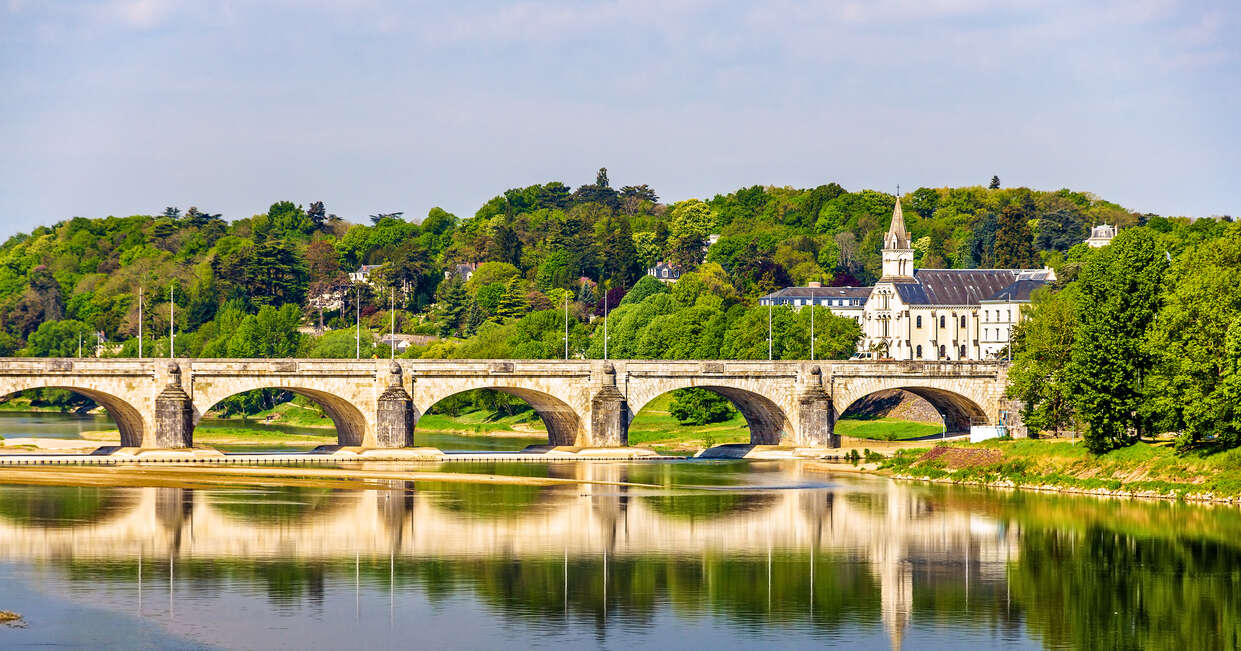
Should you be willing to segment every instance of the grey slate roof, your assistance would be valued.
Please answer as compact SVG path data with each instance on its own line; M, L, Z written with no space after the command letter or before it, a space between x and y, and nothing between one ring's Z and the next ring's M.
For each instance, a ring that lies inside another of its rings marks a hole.
M898 283L894 286L903 303L914 305L977 305L983 300L987 300L1018 283L1034 283L1037 287L1043 283L1037 280L1018 280L1021 270L997 269L920 269L915 271L915 283Z
M786 287L770 294L763 296L764 299L787 298L856 298L867 299L871 293L872 287Z
M1016 302L1029 301L1032 292L1037 289L1044 286L1046 282L1041 280L1023 279L1019 279L983 301L1010 302Z

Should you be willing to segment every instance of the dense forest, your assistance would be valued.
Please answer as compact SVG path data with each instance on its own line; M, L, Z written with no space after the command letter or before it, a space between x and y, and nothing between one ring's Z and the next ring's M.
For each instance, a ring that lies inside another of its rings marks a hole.
M756 308L756 298L781 287L816 280L829 285L870 284L879 274L881 242L897 197L874 190L849 191L834 182L808 189L754 186L703 199L664 203L648 184L613 187L604 168L592 182L574 189L559 181L507 190L464 219L435 207L419 221L397 213L375 214L352 223L328 212L323 202L276 201L263 213L230 221L197 207L169 207L154 215L72 219L12 237L0 247L0 356L137 355L140 327L146 356L168 356L170 319L175 304L175 355L202 357L348 357L356 355L353 322L362 319L364 356L389 354L378 338L394 320L399 333L425 335L428 342L402 352L412 357L553 358L565 355L565 312L569 319L568 352L573 357L603 357L605 311L608 353L612 357L764 359L767 355L768 310ZM921 188L901 196L919 267L1073 267L1086 258L1082 242L1095 222L1194 234L1219 220L1170 219L1131 211L1084 192L1003 188L995 177L987 187ZM808 312L783 308L772 313L773 356L786 359L809 357ZM853 352L858 326L823 310L816 312L816 358L844 358ZM685 274L669 286L646 275L646 269L664 260ZM368 283L351 283L348 273L370 265Z

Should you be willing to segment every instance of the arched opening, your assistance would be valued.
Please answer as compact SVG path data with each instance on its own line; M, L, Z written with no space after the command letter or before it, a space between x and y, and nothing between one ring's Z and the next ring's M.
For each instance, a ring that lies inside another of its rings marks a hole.
M550 394L528 389L492 386L462 391L438 398L433 404L420 411L421 405L415 405L415 445L435 447L444 450L519 450L532 445L572 446L576 444L583 429L581 418L571 406Z
M971 424L988 423L984 411L970 399L954 392L926 387L904 387L874 392L843 406L835 425L835 433L847 437L889 440L904 440L967 433Z
M254 389L236 393L220 399L196 414L193 442L229 450L304 450L327 444L358 446L362 444L367 420L357 407L342 397L321 390L296 387Z
M111 430L119 431L119 445L138 448L142 443L144 428L142 414L125 400L104 392L73 386L48 386L11 393L0 399L0 422L3 428L0 432L12 444L14 439L70 439L94 441L101 445L118 442Z
M793 429L783 410L769 398L750 391L733 387L705 385L668 391L643 404L637 412L631 415L628 430L629 445L642 446L670 452L689 452L725 444L777 445L784 438L792 435Z

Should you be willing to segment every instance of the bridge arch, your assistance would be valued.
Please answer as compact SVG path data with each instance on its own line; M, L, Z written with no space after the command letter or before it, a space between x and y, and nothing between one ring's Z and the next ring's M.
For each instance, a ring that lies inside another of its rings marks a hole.
M55 375L43 378L33 379L24 379L16 382L9 378L0 381L0 396L7 397L24 391L44 389L58 389L72 392L88 398L103 407L119 429L121 445L125 447L141 447L146 429L142 412L133 405L133 396L125 397L117 393L67 382L60 382Z
M780 397L770 397L759 387L746 387L744 382L727 382L712 378L685 378L681 379L671 379L634 388L627 397L628 412L627 423L631 423L646 405L660 396L679 389L698 388L710 391L725 398L743 415L750 432L750 443L756 445L778 445L782 439L792 438L795 432L794 425L790 417L795 411L791 404L781 404Z
M581 443L586 435L583 415L576 408L563 398L542 390L503 385L498 382L483 382L478 386L471 386L459 389L422 394L415 397L414 413L415 425L414 436L417 437L417 421L428 411L441 401L473 390L491 390L515 397L527 403L541 419L546 428L550 445L558 446L572 446Z
M875 383L883 386L869 386L855 387L845 392L838 392L833 398L833 407L838 420L853 404L869 396L882 391L899 390L908 392L922 398L932 405L942 418L947 432L967 433L972 425L990 424L991 420L982 405L987 402L982 397L951 388L897 383Z
M210 391L196 392L193 398L194 415L193 422L195 429L206 413L227 398L256 390L270 389L289 392L306 398L321 408L335 426L339 444L343 446L359 446L363 444L367 431L367 418L352 401L345 397L320 388L312 388L295 384L273 383L272 386L261 386L248 387L222 395Z

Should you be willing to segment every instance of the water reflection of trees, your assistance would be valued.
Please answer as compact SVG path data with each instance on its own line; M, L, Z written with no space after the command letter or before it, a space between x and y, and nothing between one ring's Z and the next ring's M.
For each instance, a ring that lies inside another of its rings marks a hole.
M1103 527L1090 527L1084 530L1045 529L1027 532L1021 543L1021 556L1009 573L1013 596L1027 608L1029 627L1050 647L1088 649L1218 649L1241 647L1241 551L1233 545L1174 535L1138 538Z
M0 517L17 524L50 528L65 528L87 524L97 524L130 511L138 501L138 494L132 489L105 489L82 487L43 486L8 488L0 502Z

